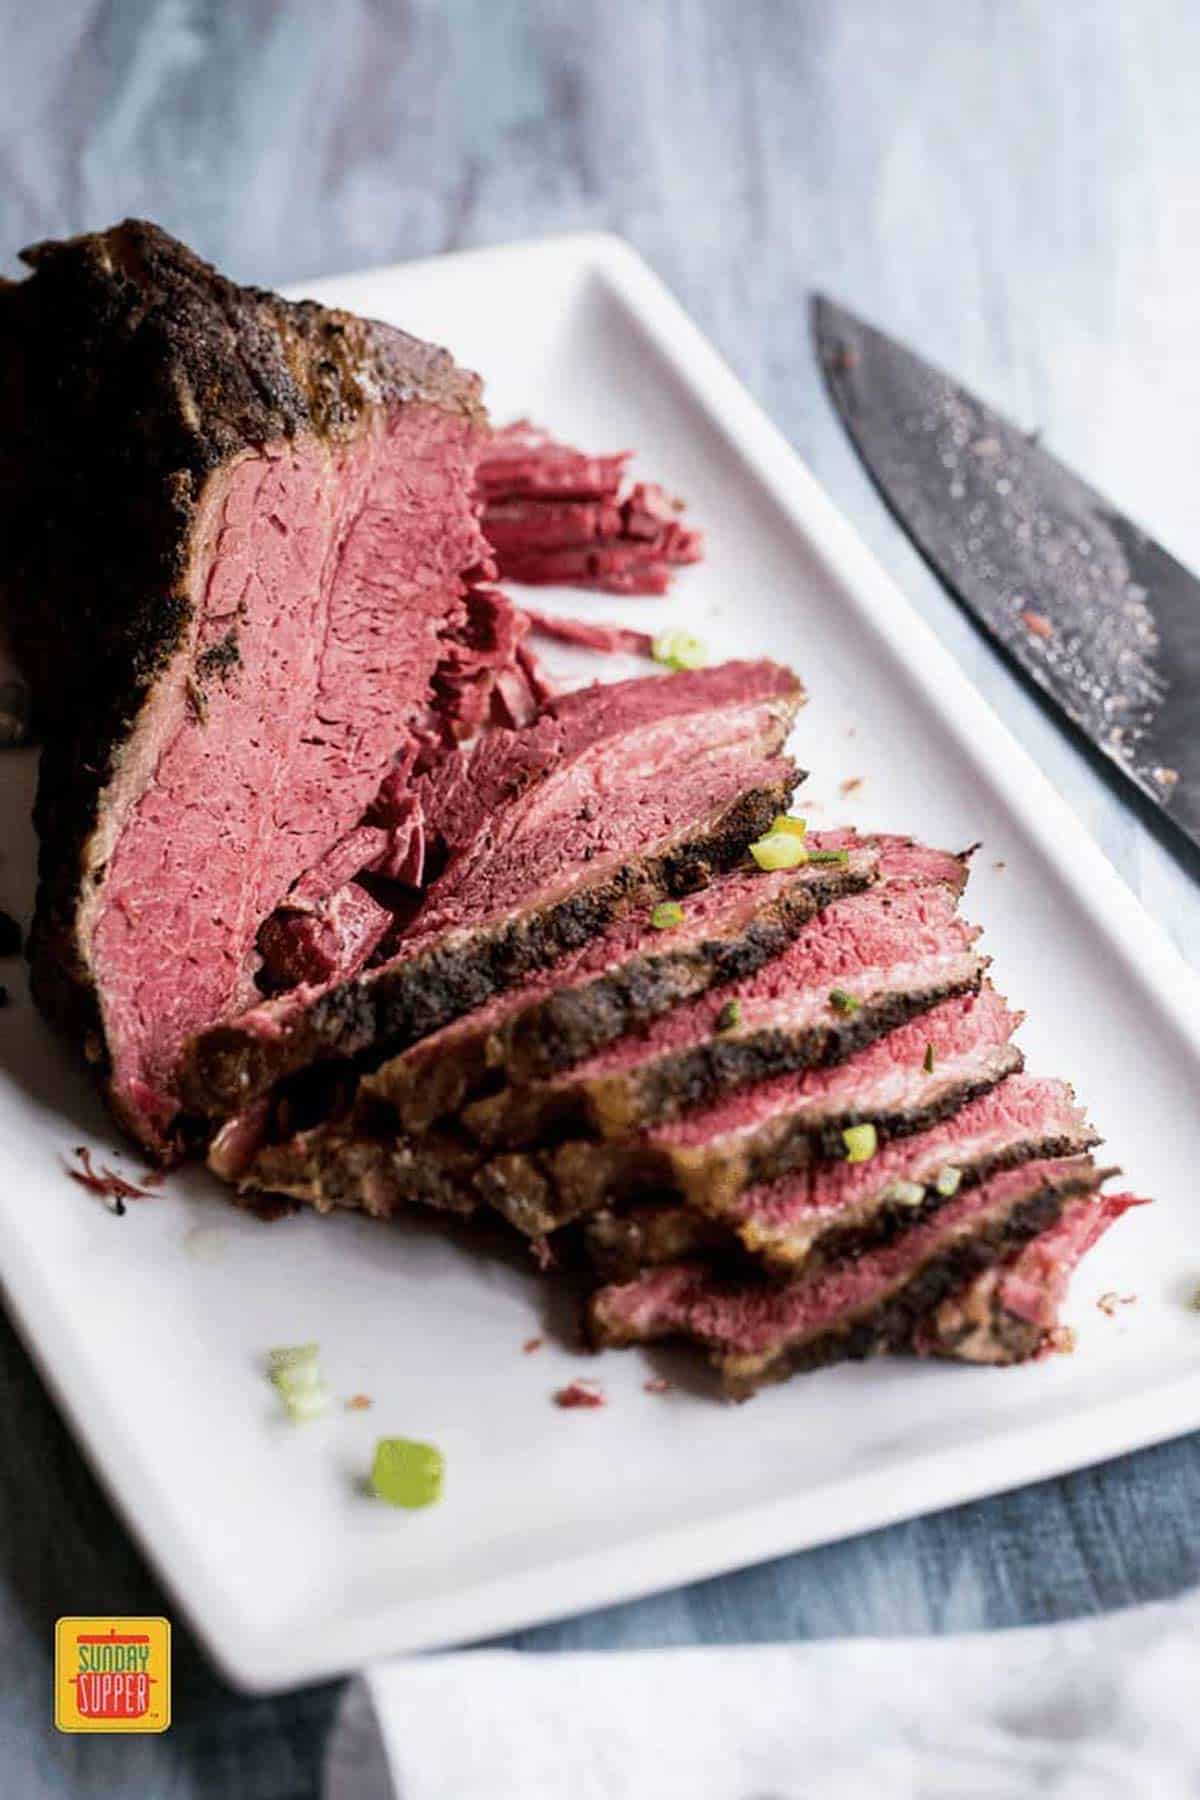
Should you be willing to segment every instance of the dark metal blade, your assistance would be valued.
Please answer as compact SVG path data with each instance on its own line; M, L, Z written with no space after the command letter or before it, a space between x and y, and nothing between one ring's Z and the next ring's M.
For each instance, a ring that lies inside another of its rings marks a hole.
M813 302L813 329L832 398L861 456L888 505L932 566L974 618L1105 756L1200 847L1200 581L1038 444L941 372L821 296Z

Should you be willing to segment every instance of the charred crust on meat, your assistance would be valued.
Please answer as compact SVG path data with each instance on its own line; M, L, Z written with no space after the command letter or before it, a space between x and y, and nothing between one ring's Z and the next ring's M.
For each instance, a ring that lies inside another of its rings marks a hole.
M927 1186L924 1200L918 1206L903 1206L885 1202L867 1221L844 1228L835 1228L823 1234L815 1246L824 1262L856 1256L892 1243L915 1226L931 1217L948 1203L932 1184ZM980 1186L992 1177L1034 1161L1057 1159L1085 1152L1102 1141L1093 1130L1070 1135L1054 1135L1010 1144L962 1168L956 1194Z
M916 1325L950 1296L1003 1258L1055 1224L1067 1199L1096 1187L1095 1171L1072 1178L1049 1181L998 1218L985 1221L970 1236L958 1240L923 1264L905 1284L865 1316L785 1352L759 1369L742 1368L737 1358L714 1357L725 1395L735 1400L747 1399L766 1383L843 1361L862 1361L891 1350L904 1350L910 1345Z
M523 1111L521 1093L514 1092L508 1116L498 1103L486 1102L465 1117L469 1128L491 1116L488 1141L516 1145L536 1136L594 1131L609 1137L677 1116L728 1091L784 1075L841 1063L913 1017L945 1000L978 991L982 977L978 971L968 979L921 990L889 994L866 1001L853 1016L828 1020L794 1033L779 1029L716 1035L685 1051L663 1056L646 1065L562 1090L533 1095Z
M546 1234L605 1205L619 1204L650 1192L677 1195L696 1207L722 1217L732 1197L746 1187L782 1176L820 1157L843 1157L845 1127L865 1122L864 1115L848 1108L817 1125L801 1116L769 1122L732 1150L717 1149L713 1155L683 1153L634 1140L625 1143L572 1140L553 1147L513 1151L482 1161L474 1180L481 1198L523 1231ZM880 1142L918 1134L949 1117L1023 1066L1022 1053L1010 1043L987 1070L976 1077L948 1083L923 1104L888 1114L871 1114Z
M380 405L422 402L483 424L480 381L456 367L448 353L369 321L233 284L154 224L131 219L107 231L32 246L23 253L30 278L0 286L0 335L22 352L0 359L0 473L5 551L0 600L9 646L31 683L45 744L34 818L39 837L39 900L29 947L35 1001L77 1041L104 1041L101 1017L78 927L78 906L109 788L125 766L125 749L157 685L194 630L190 554L209 476L254 446L307 436L329 441L350 438Z
M1065 1204L1073 1197L1095 1191L1107 1176L1088 1160L1078 1168L1044 1175L1008 1204L975 1223L970 1231L933 1250L902 1284L864 1312L794 1344L765 1351L740 1353L715 1348L710 1355L727 1398L746 1399L763 1385L837 1362L865 1360L890 1350L908 1349L918 1325L947 1299L1058 1221ZM591 1343L597 1348L638 1342L638 1336L609 1315L602 1290L593 1296L587 1310L586 1326Z
M622 967L587 984L552 994L520 1014L505 1031L497 1055L514 1083L549 1077L701 991L750 977L790 945L798 930L836 897L865 890L875 879L874 870L848 870L787 890L770 909L735 936L706 939L681 951L637 956Z
M426 952L329 990L315 1001L290 1037L265 1043L251 1039L235 1025L208 1031L195 1043L183 1074L187 1102L198 1112L217 1113L242 1106L296 1068L316 1059L354 1055L369 1047L394 1051L432 1032L594 937L624 908L651 893L686 894L709 879L714 870L730 867L789 799L793 783L790 774L776 783L750 790L694 836L618 867L605 879L549 905L534 908L494 927L448 935Z

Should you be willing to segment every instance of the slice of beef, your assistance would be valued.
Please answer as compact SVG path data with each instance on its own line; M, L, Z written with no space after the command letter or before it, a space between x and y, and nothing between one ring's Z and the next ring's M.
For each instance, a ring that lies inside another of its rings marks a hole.
M874 1123L880 1141L915 1134L949 1115L1023 1065L1020 1052L1009 1040L1021 1020L988 985L979 994L948 1001L835 1068L776 1078L723 1097L714 1104L620 1142L571 1141L548 1149L505 1153L482 1163L474 1181L479 1193L520 1229L539 1237L600 1206L626 1203L655 1194L677 1194L699 1209L718 1214L746 1186L777 1178L820 1157L845 1155L843 1130L858 1123ZM932 1073L925 1069L925 1047L933 1031L944 1051Z
M353 976L364 966L393 923L393 913L376 901L358 882L351 882L305 910L279 909L262 927L257 937L264 968L272 986L283 990L301 983L321 983Z
M628 654L648 657L652 655L654 638L651 633L621 626L549 615L524 606L523 612L535 634L575 647L594 649L605 654Z
M209 1150L209 1168L245 1195L276 1194L326 1213L336 1208L360 1211L379 1219L390 1219L414 1205L469 1215L481 1202L473 1181L479 1165L478 1149L453 1134L435 1131L415 1138L353 1118L332 1119L313 1127L288 1133L280 1142L265 1141L264 1101L225 1122Z
M190 1047L184 1074L188 1099L194 1110L218 1116L241 1110L292 1072L320 1059L400 1049L489 999L594 936L626 907L703 886L714 870L730 866L787 802L798 778L792 764L778 753L803 694L795 675L773 663L727 663L719 667L586 689L548 702L530 728L486 734L468 758L448 759L421 797L426 826L444 843L449 858L394 958L351 981L292 990L200 1035Z
M633 452L627 451L605 456L592 456L554 439L550 433L524 419L493 431L479 460L477 472L478 488L486 503L498 498L524 495L547 501L581 500L590 501L615 499Z
M429 711L435 675L466 621L467 574L488 564L474 503L474 463L485 425L478 378L457 369L449 356L392 328L232 284L154 226L132 221L102 233L27 250L30 278L0 286L0 532L5 544L0 605L9 642L34 684L45 737L37 810L41 883L30 957L38 1002L86 1047L122 1123L160 1153L168 1148L176 1108L175 1069L183 1039L253 997L256 931L296 878L361 818L409 724Z
M796 1270L816 1252L826 1258L858 1251L881 1238L911 1227L950 1197L938 1189L939 1178L956 1193L1020 1163L1082 1152L1100 1142L1066 1082L1016 1073L929 1130L886 1144L872 1160L861 1164L817 1163L779 1181L746 1189L718 1211L748 1251L780 1270Z
M1071 1277L1080 1260L1127 1210L1149 1202L1130 1193L1108 1195L1092 1193L1067 1203L1058 1222L1000 1263L946 1299L916 1326L911 1346L917 1354L992 1365L1013 1364L1053 1352L1060 1328L1059 1315Z
M700 535L677 526L668 528L662 548L627 542L622 538L600 542L586 547L571 547L532 553L509 553L503 560L502 573L504 578L527 585L575 586L613 594L660 596L669 592L676 566L701 560Z
M1068 1201L1095 1191L1106 1177L1087 1156L1035 1162L1000 1174L955 1198L934 1215L888 1245L784 1283L724 1279L702 1264L682 1263L651 1270L629 1283L602 1288L589 1303L589 1327L595 1343L616 1345L680 1336L706 1345L728 1395L743 1399L766 1381L840 1361L861 1359L910 1344L917 1322L1020 1245L1055 1225Z
M622 496L620 490L629 453L595 458L552 439L549 434L524 421L494 434L481 459L478 474L484 529L506 579L536 585L563 583L627 593L659 594L668 590L674 567L701 559L701 534L681 523L682 504L655 484L638 483Z
M391 1059L362 1083L364 1099L391 1107L405 1132L421 1132L504 1075L517 1084L544 1079L702 992L752 973L779 954L817 913L845 893L861 891L874 881L880 854L872 842L852 846L843 865L810 864L799 869L766 873L751 865L726 872L685 901L683 922L667 930L656 926L647 907L625 914L577 952Z
M943 999L978 987L984 964L974 945L980 933L955 915L957 897L965 872L960 858L888 840L880 840L880 883L869 892L834 901L776 957L739 981L672 1010L549 1081L506 1087L465 1109L465 1128L488 1149L511 1148L557 1136L598 1135L615 1139L711 1100L725 1091L782 1074L840 1062L899 1024Z

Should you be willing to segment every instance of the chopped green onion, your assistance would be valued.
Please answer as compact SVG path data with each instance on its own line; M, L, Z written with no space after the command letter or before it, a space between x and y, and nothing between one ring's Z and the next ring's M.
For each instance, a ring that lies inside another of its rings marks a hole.
M854 996L844 990L836 988L829 993L829 1002L835 1011L848 1017L860 1009L861 1002Z
M815 850L808 852L807 859L811 864L827 864L841 866L848 866L849 860L849 852L845 848L833 850Z
M276 1348L269 1351L267 1357L269 1378L277 1389L289 1417L296 1423L309 1421L327 1410L331 1401L330 1389L321 1372L318 1361L319 1347L315 1342L302 1345Z
M878 1140L876 1128L873 1123L865 1123L843 1129L842 1136L847 1153L846 1160L853 1164L867 1162L873 1158L878 1148Z
M741 1009L740 1002L736 1000L729 1000L721 1009L716 1022L718 1031L726 1031L737 1027L741 1020Z
M897 1180L887 1191L886 1198L898 1204L911 1207L919 1206L924 1201L925 1189L921 1183L907 1180Z
M928 1042L926 1046L923 1061L924 1073L931 1074L935 1071L936 1060L935 1049L932 1042Z
M775 871L796 868L813 860L801 837L791 831L772 830L750 845L750 853L759 868L765 871Z
M416 1510L436 1502L442 1495L445 1465L442 1452L433 1445L403 1438L379 1439L376 1447L371 1473L371 1485L376 1496L394 1506Z
M296 1346L288 1346L272 1348L267 1353L268 1372L273 1380L287 1372L309 1366L315 1367L319 1356L319 1346L315 1341Z
M289 1417L293 1423L305 1423L320 1416L329 1409L332 1397L330 1387L323 1377L317 1376L314 1382L296 1390L280 1390L283 1403Z
M807 830L807 821L803 818L785 814L776 815L771 827L772 833L787 832L801 838L805 837Z
M651 654L654 660L674 670L698 669L706 666L709 660L707 648L700 638L689 632L677 629L668 629L656 635L652 641Z
M944 1198L951 1198L956 1194L962 1181L963 1173L961 1169L951 1165L947 1165L938 1173L935 1183L936 1189L939 1195Z
M651 926L658 930L664 930L683 924L684 912L682 905L676 901L665 901L655 905L650 917Z

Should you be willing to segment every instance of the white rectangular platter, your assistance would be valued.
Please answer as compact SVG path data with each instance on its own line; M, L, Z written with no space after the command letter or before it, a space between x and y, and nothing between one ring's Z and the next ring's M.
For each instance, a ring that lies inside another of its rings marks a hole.
M1022 1036L1031 1068L1072 1078L1134 1186L1158 1201L1128 1216L1083 1269L1072 1300L1078 1352L1014 1372L878 1363L796 1380L735 1409L692 1391L645 1393L649 1362L632 1351L587 1364L543 1311L544 1284L519 1263L474 1255L427 1228L300 1216L267 1225L229 1208L205 1175L188 1172L117 1220L64 1175L62 1156L79 1141L111 1151L114 1136L81 1076L19 994L0 1018L0 1275L17 1325L114 1502L222 1670L247 1689L284 1689L394 1652L470 1639L681 1582L1067 1469L1200 1425L1200 1316L1186 1303L1199 1278L1200 985L764 417L646 267L617 240L586 236L470 254L317 284L306 291L434 338L485 374L494 418L529 415L588 448L636 447L639 469L686 496L709 553L664 602L550 594L544 604L595 618L690 625L720 656L769 654L796 665L812 694L794 740L816 821L907 829L954 848L982 839L966 907L986 925L998 986L1031 1015ZM260 1365L266 1346L316 1338L338 1396L368 1393L375 1404L297 1429L283 1422ZM444 1503L411 1516L367 1499L360 1488L377 1435L433 1439L449 1466ZM4 904L32 907L32 754L0 761ZM602 1377L606 1409L564 1413L551 1392L579 1373ZM1110 1319L1094 1303L1112 1287L1139 1297ZM838 783L856 775L863 786L843 802ZM523 1341L546 1331L545 1348L526 1356Z

